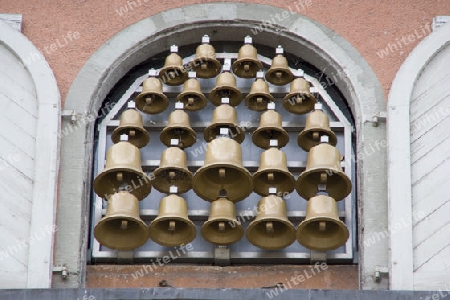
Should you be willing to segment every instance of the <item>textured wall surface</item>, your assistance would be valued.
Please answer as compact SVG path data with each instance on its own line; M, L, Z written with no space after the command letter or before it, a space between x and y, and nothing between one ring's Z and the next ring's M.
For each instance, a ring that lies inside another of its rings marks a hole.
M44 0L35 1L19 0L1 0L0 13L23 13L23 32L44 54L56 76L63 100L73 80L82 66L93 53L112 36L131 24L162 11L195 3L218 2L205 0L201 1L185 0L176 1L162 0L113 0L109 1L89 0L60 1ZM364 0L360 1L308 0L260 0L258 1L237 1L264 4L292 10L316 20L331 29L351 43L363 56L374 70L387 94L396 72L404 60L417 43L428 33L427 24L431 24L432 18L437 15L450 15L450 6L448 0L402 0L392 1L388 0L376 1ZM274 16L275 22L281 22Z

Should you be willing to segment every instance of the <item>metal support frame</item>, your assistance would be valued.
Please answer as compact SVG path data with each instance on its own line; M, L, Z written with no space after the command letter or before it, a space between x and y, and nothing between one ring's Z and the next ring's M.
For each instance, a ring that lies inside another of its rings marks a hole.
M355 186L351 193L344 201L344 210L339 212L339 216L346 224L350 232L350 236L346 244L344 253L331 253L312 251L283 253L283 254L269 252L233 252L227 247L216 247L211 251L191 251L182 258L177 259L177 262L195 262L214 263L218 265L228 264L232 261L239 263L260 263L265 260L271 263L279 262L306 263L327 261L333 263L352 262L355 238L354 234L353 213L354 208L352 202L355 192ZM305 73L304 78L312 84L311 90L320 95L324 105L331 110L338 120L330 122L330 126L333 131L339 131L344 133L345 147L344 155L345 159L342 163L342 167L353 183L355 174L352 170L354 166L353 153L351 145L353 128L329 95L323 88L317 79ZM137 79L127 90L98 127L99 133L99 143L96 168L98 173L105 167L107 132L119 125L118 115L120 111L133 96L142 91L141 84L149 75L145 74ZM97 240L93 239L92 261L123 261L123 253L106 249L102 249ZM128 259L127 263L140 261L144 262L157 257L168 255L168 251L137 251L132 251L133 259ZM97 223L107 211L102 208L103 200L95 195L93 226ZM206 220L209 214L208 210L188 210L188 216L193 219ZM288 168L292 171L303 171L306 165L306 161L288 161ZM276 98L287 93L290 85L280 87L270 85L270 91ZM298 131L306 125L302 123L283 122L283 127L288 131ZM150 220L156 217L158 211L145 209L140 211L141 219ZM175 95L181 92L182 86L169 86L163 85L163 93ZM159 160L142 160L143 171L156 168L159 164ZM297 219L301 221L305 216L306 211L288 211L288 217ZM243 161L244 166L254 172L260 164L256 161ZM188 161L188 167L192 172L203 165L203 161ZM237 53L216 53L216 59L237 58ZM210 124L202 123L191 123L191 127L195 130L201 130ZM258 58L266 66L271 66L271 59L258 54ZM167 124L152 125L145 124L148 130L160 130ZM201 85L202 92L208 93L214 86ZM194 55L183 59L183 63L188 63L193 60ZM242 211L237 211L238 216Z

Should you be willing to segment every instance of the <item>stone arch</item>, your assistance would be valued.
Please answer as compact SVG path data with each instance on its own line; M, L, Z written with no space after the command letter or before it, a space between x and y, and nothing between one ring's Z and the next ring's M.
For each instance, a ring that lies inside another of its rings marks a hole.
M377 127L373 127L371 121L374 114L385 110L385 102L382 89L375 75L367 63L351 45L336 33L308 18L293 12L265 5L233 3L215 3L190 5L163 12L140 21L124 29L104 44L86 63L74 81L66 98L65 109L75 110L80 116L95 116L105 97L114 85L134 66L173 44L182 45L189 44L203 34L208 34L212 40L231 41L241 41L247 35L252 35L255 43L266 45L282 44L287 52L298 53L313 65L329 74L337 74L338 80L336 84L346 99L355 119L357 138L357 151L362 154L369 146L373 147L374 143L385 139L384 123ZM59 214L74 214L73 206L65 205L73 198L82 200L76 214L84 216L91 189L90 185L92 156L92 147L94 123L89 122L81 125L82 130L77 130L71 133L71 139L62 139L62 159L61 182L61 204ZM387 223L385 169L385 152L382 148L376 159L368 160L363 155L358 163L359 172L366 175L358 180L358 197L362 201L360 205L360 227L364 228L366 233L380 230L380 223ZM80 241L80 245L85 243L87 230L85 219L81 219L75 224L68 224L58 230L57 261L68 260L73 269L83 270L85 262L85 253L81 257L76 253L69 254L64 245L74 234L83 237ZM382 242L370 247L360 258L362 282L369 287L373 282L372 278L376 265L387 264L387 246ZM275 15L286 16L279 23L264 27L262 31L255 34L257 28L271 20ZM63 129L69 125L67 121L63 121ZM363 259L364 255L371 259Z

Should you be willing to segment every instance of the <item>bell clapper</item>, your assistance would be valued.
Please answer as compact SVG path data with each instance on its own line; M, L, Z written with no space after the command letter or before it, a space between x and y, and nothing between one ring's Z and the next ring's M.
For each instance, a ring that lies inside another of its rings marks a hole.
M271 172L267 173L268 182L269 181L273 182L274 180L274 173L272 172Z
M225 178L226 173L225 168L219 168L219 177L221 178Z
M322 172L321 174L320 172L320 183L322 184L326 184L327 182L327 174L326 172Z
M122 182L123 180L123 173L122 172L118 172L117 171L116 176L117 181Z
M272 221L269 221L265 223L266 228L266 232L268 233L272 233L274 232L273 223Z
M281 79L283 74L282 72L275 72L275 76L279 79Z
M190 106L194 105L195 100L196 101L195 97L191 96L189 97L188 98L188 105Z
M129 136L133 136L132 137L136 136L136 131L132 129L129 131Z
M314 141L318 141L320 138L319 132L313 132L312 134L312 138Z
M320 221L319 224L319 231L325 231L326 229L326 221Z
M208 68L208 64L206 63L202 63L201 66L201 70L207 70Z
M250 64L247 63L246 65L245 63L243 67L245 68L243 68L245 72L248 72L250 69Z
M176 223L174 220L170 220L172 221L169 221L169 225L168 230L171 231L175 231Z
M126 230L128 226L128 221L126 220L122 220L121 223L120 229L122 230Z
M256 100L257 103L259 104L263 103L263 98L261 97L257 97Z
M145 99L146 105L151 105L153 100L153 95L149 97L146 97Z
M173 182L176 176L176 175L175 171L170 171L169 174L169 178L171 182Z
M168 74L171 79L174 79L176 76L176 72L174 71L169 71Z
M224 221L220 221L219 223L218 221L218 230L221 231L225 231L225 223Z

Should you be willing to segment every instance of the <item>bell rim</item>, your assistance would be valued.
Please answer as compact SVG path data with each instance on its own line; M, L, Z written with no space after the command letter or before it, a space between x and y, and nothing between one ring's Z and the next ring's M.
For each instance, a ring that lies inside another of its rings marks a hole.
M173 147L170 143L170 139L162 138L163 136L167 134L167 130L168 131L175 128L182 128L188 131L189 133L188 138L185 139L189 142L188 143L184 143L183 148L187 148L195 144L196 140L197 140L195 131L192 128L188 127L183 127L178 125L175 125L171 126L167 126L161 131L160 136L160 140L165 146L169 147Z
M232 127L238 134L235 135L231 138L240 144L245 140L245 133L236 123L224 122L218 122L213 124L212 124L205 128L204 133L204 137L205 141L209 142L215 139L215 137L211 138L207 138L207 137L211 137L212 132L216 127L225 126Z
M141 241L140 239L140 244L136 244L132 246L126 247L122 247L118 248L108 243L101 242L99 238L97 237L98 235L98 226L104 225L105 221L108 221L113 215L109 216L105 217L100 220L96 225L94 228L94 236L95 238L101 245L114 250L132 250L138 248L142 246L146 243L148 239L147 232L147 227L146 223L142 220L137 220L132 218L128 216L123 215L123 218L124 219L135 221L139 226L142 230L143 229L144 236ZM113 216L117 217L121 217L122 215L118 214Z
M280 250L292 245L296 239L296 233L295 226L288 219L287 221L282 219L276 219L272 217L264 217L262 218L257 220L256 219L251 222L247 228L246 233L246 237L249 242L254 246L265 250ZM261 222L259 221L275 221L280 222L286 225L290 230L290 238L288 242L278 247L268 247L268 246L253 240L249 238L249 236L256 226L257 225L258 225L255 221L259 223Z
M182 84L188 79L188 75L185 68L184 67L176 66L168 66L161 69L158 75L158 78L165 84L171 86L178 86ZM175 69L177 70L182 74L174 78L169 78L165 81L163 80L165 72L166 74L169 69Z
M339 219L333 219L329 217L325 217L320 216L316 217L313 217L307 220L306 219L300 223L297 229L296 234L296 238L299 243L303 246L308 249L322 251L334 250L344 245L347 241L350 235L349 232L348 228L345 224L344 222ZM306 243L302 243L301 240L301 231L304 227L308 225L313 221L321 221L321 220L325 221L329 221L333 220L333 222L338 223L339 228L342 229L345 234L346 238L344 243L336 246L330 246L325 248L317 247L314 246Z
M212 62L214 65L216 72L215 70L214 76L206 76L202 75L207 72L203 70L202 70L200 65L196 66L195 65L193 69L197 72L196 73L197 78L215 78L221 72L222 66L219 61L215 58L209 57L196 57L191 63L195 64L194 65L199 61L203 62L204 61Z
M236 170L244 171L243 173L246 179L248 184L244 184L245 187L250 186L248 193L244 196L239 197L231 199L228 195L228 200L234 203L241 201L248 197L253 191L253 182L251 173L244 167L240 168L232 165L221 163L213 163L206 166L203 166L196 171L193 177L192 184L192 188L196 195L206 201L210 202L214 202L218 198L217 196L211 197L207 196L202 192L198 191L196 176L200 176L199 173L201 170L203 174L203 172L208 170L213 167L225 167L232 168ZM220 193L218 191L217 195Z
M139 172L128 167L119 166L115 166L111 168L106 168L96 176L93 183L93 187L94 191L97 195L103 199L106 199L102 196L109 194L107 193L99 193L99 189L100 183L99 183L103 178L111 173L122 171L130 172L138 176L143 177L147 177L146 184L141 185L137 188L133 189L130 193L136 197L140 201L142 200L150 194L152 186L150 180L147 175L143 172ZM142 191L144 192L137 193L137 191ZM119 192L118 190L113 193Z
M255 78L256 76L257 71L262 69L264 67L263 66L262 62L256 59L240 58L242 59L237 59L232 65L232 70L235 75L241 78ZM238 66L243 62L250 62L256 64L258 68L259 69L253 72L247 72L251 74L244 76L241 75L246 73L244 72L237 72Z
M307 139L307 134L308 134L312 131L320 132L328 136L330 141L327 143L334 147L336 146L338 141L335 133L331 130L330 131L320 128L315 128L305 132L305 130L301 131L298 136L297 138L297 142L298 146L302 148L304 151L309 152L311 148L320 144L320 141L317 141L317 143L312 143L311 142L312 146L308 147L305 142L302 142L302 140L306 140L309 141L308 137Z
M267 146L256 142L256 136L262 131L269 130L273 130L275 129L281 132L282 140L280 137L278 140L278 148L281 148L285 146L289 143L289 139L290 139L288 134L283 128L271 126L265 126L267 127L262 127L258 128L253 132L252 137L252 142L257 146L263 149L269 149L270 145L268 144Z
M314 110L314 106L317 101L315 97L311 94L301 93L296 92L294 93L290 93L283 98L282 103L284 108L291 113L301 115L306 114ZM289 101L289 99L299 94L306 95L307 95L308 99L307 101L309 105L303 105L308 109L304 111L300 110L302 111L291 109L297 107L302 107L304 106L296 105L292 105Z
M147 114L156 114L160 113L164 111L168 108L169 104L169 100L167 96L163 93L153 92L144 92L146 93L141 93L135 98L136 108L140 111ZM149 112L145 111L143 108L147 106L144 100L142 99L148 95L152 95L153 93L159 97L161 97L163 105L157 106L161 108L160 109Z
M201 235L205 241L215 245L230 245L239 241L244 237L244 230L241 224L236 220L231 220L224 218L217 218L217 219L205 221L200 230ZM234 241L224 243L220 243L212 241L211 240L206 238L204 232L208 226L210 226L213 222L217 222L218 221L228 221L226 222L234 221L234 223L238 224L233 228L232 229L234 232L238 231L238 234L239 238Z
M163 246L170 247L178 246L182 244L190 243L195 239L197 235L197 231L194 223L190 219L186 218L182 218L176 215L169 214L160 217L156 217L150 224L147 229L148 239L150 239L156 243ZM159 223L168 219L172 220L174 219L180 221L182 221L188 225L188 235L185 235L185 239L180 243L168 243L154 237L153 232L157 231L153 228Z
M152 181L152 186L157 190L162 193L170 193L170 186L169 182L168 184L169 188L161 188L160 184L157 182L161 181L165 182L164 178L158 179L158 174L165 170L166 169L174 169L178 171L181 171L189 177L188 180L189 182L185 184L181 184L177 183L176 184L172 184L170 185L174 185L178 187L178 193L184 193L192 189L192 180L193 176L191 172L188 170L184 169L180 167L170 167L160 168L158 167L153 173L154 177L155 177Z
M148 131L143 128L141 128L131 125L123 125L125 126L116 127L111 135L111 140L112 140L114 144L120 142L120 136L123 130L132 128L138 131L144 136L144 140L138 139L129 139L128 142L139 148L141 148L147 145L150 140L150 137Z
M289 181L289 186L293 187L283 192L287 192L292 193L295 189L296 181L294 176L291 172L278 169L266 169L264 170L258 171L253 174L253 187L254 187L253 191L259 195L263 197L266 197L270 195L269 191L265 192L263 192L267 189L262 190L262 189L257 190L257 184L255 184L255 181L259 180L259 177L268 172L278 172L282 173L288 177L288 178L284 179ZM285 182L278 184L274 184L271 186L276 187L285 184ZM277 190L278 192L278 187Z
M309 201L310 198L316 196L317 192L309 193L304 193L299 190L302 185L304 180L311 174L322 171L326 172L331 170L328 168L321 167L317 168L312 168L301 173L298 178L296 184L296 190L299 195L306 200ZM351 181L346 174L342 171L333 171L333 175L338 175L340 179L346 183L346 189L345 193L341 193L337 194L328 192L329 196L333 198L337 201L341 201L342 200L349 195L352 189L352 185Z
M230 90L236 93L236 97L229 97L230 101L229 105L234 107L239 105L242 101L243 100L243 96L242 92L238 89L234 87L229 87L219 86L221 87L216 87L212 89L210 93L209 92L208 97L213 105L218 106L222 105L221 101L221 97L218 96L217 93L222 90ZM239 99L233 102L234 98Z
M206 96L202 93L191 92L187 91L188 92L181 92L176 98L177 101L180 102L184 103L184 110L189 111L197 111L202 109L206 106L208 101L207 100ZM196 106L190 106L185 103L188 101L185 101L184 96L185 96L189 94L193 94L201 99L201 101L197 101L196 103L201 103L195 108L191 108L194 107Z
M282 86L287 84L293 81L294 77L294 75L290 69L280 68L271 68L266 72L265 77L266 81L267 81L277 86ZM280 83L270 80L272 79L271 74L278 71L282 71L286 73L287 81L282 81L286 83Z

